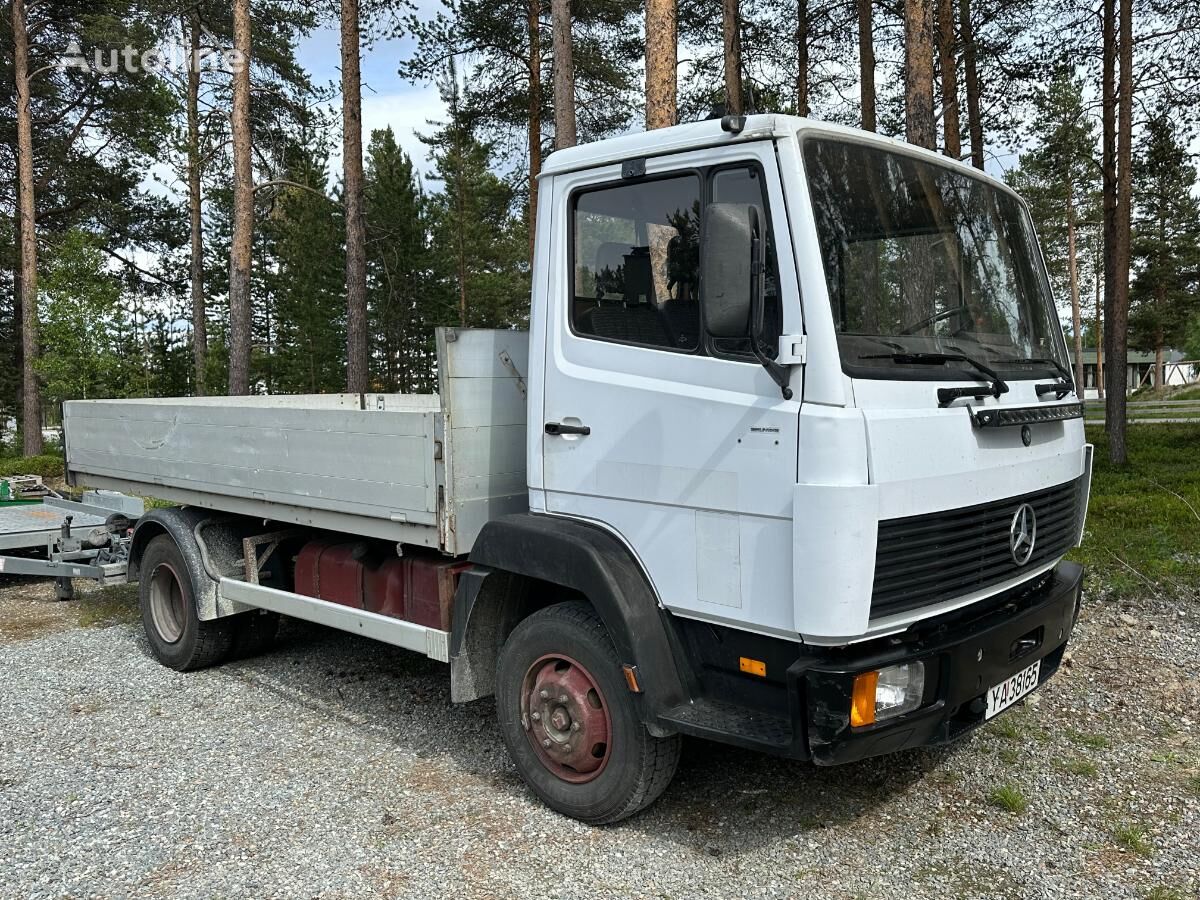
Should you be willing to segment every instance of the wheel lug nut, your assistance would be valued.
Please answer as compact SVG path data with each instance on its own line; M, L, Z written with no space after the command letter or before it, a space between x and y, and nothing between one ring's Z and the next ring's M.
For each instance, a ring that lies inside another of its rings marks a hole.
M532 720L536 721L540 721L541 717L540 713L535 711L531 713Z
M544 700L549 699L550 695L548 691L543 688L539 693L540 698Z
M563 750L565 753L570 753L572 749L570 745L568 745L570 744L564 745Z
M580 731L581 725L577 722L573 722L571 725L571 731L576 732Z
M550 748L551 744L551 740L547 738L548 739L544 739L542 743L544 748Z
M569 699L566 694L559 695L559 702L563 704L567 703Z

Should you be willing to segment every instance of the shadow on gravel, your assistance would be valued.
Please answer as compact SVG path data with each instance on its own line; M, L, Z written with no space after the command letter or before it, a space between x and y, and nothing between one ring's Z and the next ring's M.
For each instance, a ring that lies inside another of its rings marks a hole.
M531 804L541 805L520 779L504 751L491 699L458 706L449 702L449 671L443 664L375 642L286 619L276 648L270 653L212 670L248 680L310 708L315 707L353 727L367 727L397 747L429 760L445 759L470 780ZM667 792L646 813L613 827L651 834L711 856L734 856L792 839L822 840L819 831L851 823L920 784L955 748L910 752L829 769L694 739L686 739L677 775ZM473 788L481 806L488 803L478 787Z

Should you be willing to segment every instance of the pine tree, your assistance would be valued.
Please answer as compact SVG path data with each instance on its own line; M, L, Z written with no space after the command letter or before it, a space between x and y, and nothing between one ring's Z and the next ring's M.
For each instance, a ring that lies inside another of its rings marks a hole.
M447 311L432 281L426 234L427 221L426 202L411 159L399 146L391 129L373 132L367 151L366 184L368 295L373 351L374 379L387 392L419 392L432 389L433 325L446 320Z
M268 369L263 377L272 391L291 393L321 393L341 391L345 382L345 346L346 312L344 294L343 222L339 205L328 194L328 149L319 143L315 146L294 145L288 152L287 180L295 184L282 186L264 215L258 251L264 296L271 320L263 325L270 332L270 358L259 363Z
M1096 140L1093 124L1086 112L1083 83L1066 67L1056 70L1048 86L1037 94L1031 130L1039 138L1035 150L1021 154L1019 168L1010 173L1009 180L1028 200L1042 241L1043 251L1058 294L1069 298L1075 347L1076 381L1083 388L1081 257L1088 255L1080 245L1096 237L1094 226L1081 224L1088 220L1079 212L1094 205L1098 196L1097 171L1093 157Z
M1135 186L1136 212L1132 250L1136 273L1131 289L1130 342L1135 348L1156 352L1156 389L1163 391L1164 348L1184 343L1192 317L1200 310L1196 292L1200 284L1200 201L1192 194L1196 184L1196 170L1176 125L1166 113L1160 112L1150 120L1142 139L1135 168L1137 179Z
M450 116L439 132L423 139L430 147L435 166L434 176L442 182L443 190L429 198L430 242L433 269L444 295L443 322L456 322L464 326L505 327L527 323L529 307L529 280L523 257L528 238L522 223L512 212L516 199L513 188L490 170L494 148L476 135L472 122L463 111L453 67L440 85Z

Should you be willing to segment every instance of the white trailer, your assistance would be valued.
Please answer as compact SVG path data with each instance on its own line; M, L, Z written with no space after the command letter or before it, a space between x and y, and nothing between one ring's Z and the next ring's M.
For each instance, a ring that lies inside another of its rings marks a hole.
M306 618L450 661L450 696L460 702L495 694L503 739L522 777L554 809L592 823L614 822L647 806L670 782L685 733L826 765L956 739L1008 708L1057 671L1080 608L1082 570L1063 558L1082 538L1092 459L1047 276L1026 206L1007 186L967 166L896 141L786 116L749 116L687 125L560 151L546 161L540 186L530 332L440 331L437 397L355 396L67 403L64 440L72 479L184 503L142 517L130 547L130 578L140 579L142 615L152 653L175 669L193 669L266 646L280 614Z

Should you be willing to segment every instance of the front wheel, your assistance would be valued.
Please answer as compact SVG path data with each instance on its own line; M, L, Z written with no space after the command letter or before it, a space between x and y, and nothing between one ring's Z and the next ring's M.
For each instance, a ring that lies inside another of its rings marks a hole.
M679 760L680 738L655 738L646 730L621 673L621 662L605 627L589 604L568 601L539 611L519 623L504 645L498 660L496 691L498 716L504 742L522 777L546 804L557 811L590 824L607 824L626 818L649 806L669 785Z

